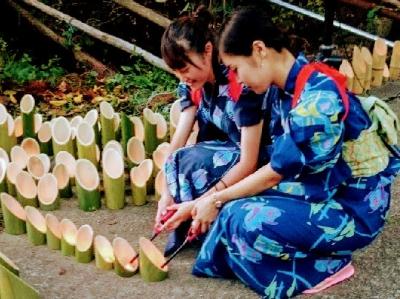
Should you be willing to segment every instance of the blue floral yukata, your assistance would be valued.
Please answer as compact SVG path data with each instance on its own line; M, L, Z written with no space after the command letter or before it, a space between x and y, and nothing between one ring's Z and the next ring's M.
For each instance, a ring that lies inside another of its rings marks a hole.
M169 191L176 203L194 200L206 192L222 178L240 159L240 149L241 127L256 125L263 119L265 110L266 96L273 97L273 91L269 92L265 95L258 95L247 89L240 87L226 67L221 65L221 72L217 78L217 82L214 87L207 83L203 89L196 93L191 92L189 87L181 82L178 87L178 94L181 99L181 109L183 110L198 103L197 119L199 126L198 143L178 150L168 157L164 167L165 175ZM264 141L269 139L263 136Z
M236 277L265 298L289 298L311 288L349 264L353 251L370 244L383 228L390 203L390 186L400 169L400 160L392 156L377 134L372 128L370 119L355 96L349 93L350 107L346 120L342 120L345 111L334 82L325 75L318 72L311 74L296 106L292 108L291 101L297 75L307 62L304 56L299 56L289 74L285 88L278 97L269 98L272 102L271 120L269 126L272 143L269 149L271 167L284 177L278 185L256 196L231 201L223 207L205 239L193 268L193 274L200 276L232 278Z

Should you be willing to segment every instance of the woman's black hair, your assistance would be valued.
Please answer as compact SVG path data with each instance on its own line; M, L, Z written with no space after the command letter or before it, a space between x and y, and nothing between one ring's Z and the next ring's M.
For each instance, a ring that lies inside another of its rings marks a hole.
M169 25L162 36L161 45L161 53L164 60L169 67L174 70L184 68L188 62L189 63L196 66L187 55L188 52L193 51L200 54L204 52L206 43L211 42L213 46L213 66L215 59L217 62L217 50L215 44L215 35L211 26L213 19L211 13L207 10L205 6L200 6L194 14L180 17Z
M284 48L290 50L291 43L286 32L279 29L272 21L272 17L268 11L270 9L262 9L254 7L243 7L236 10L223 28L219 41L219 47L222 52L233 55L250 56L252 53L252 46L254 41L259 40L264 42L266 46L274 49L279 52Z

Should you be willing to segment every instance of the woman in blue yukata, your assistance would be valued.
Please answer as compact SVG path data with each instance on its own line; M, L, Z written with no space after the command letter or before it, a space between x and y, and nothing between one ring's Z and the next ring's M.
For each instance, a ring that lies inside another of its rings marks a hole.
M161 217L168 209L177 211L164 228L168 230L175 230L169 237L165 252L167 256L182 243L190 226L191 214L195 199L222 190L254 172L262 161L259 152L262 140L267 140L262 134L264 111L264 93L259 95L242 87L235 78L235 74L219 63L218 52L214 44L214 36L209 26L212 15L203 6L192 16L184 16L171 23L163 35L161 45L163 59L181 81L178 87L182 111L177 128L170 147L171 153L164 166L166 185L158 206L156 221L156 227L160 226ZM196 119L199 125L198 144L184 147Z
M395 127L380 126L378 122L385 122L390 113L372 122L358 99L338 84L341 75L331 70L335 78L325 74L327 67L312 67L301 54L296 58L289 50L289 45L285 35L272 24L268 12L249 8L244 8L235 12L223 30L219 44L221 57L226 66L236 73L238 79L260 95L273 85L280 88L279 98L272 98L271 120L269 130L272 141L269 151L270 162L236 184L198 200L192 212L193 220L192 229L204 233L209 229L193 268L194 275L212 277L236 277L265 298L287 298L303 293L316 293L353 275L354 267L351 262L353 252L370 244L383 229L390 203L390 187L400 168L400 162L385 143L396 143ZM384 133L376 129L388 129Z

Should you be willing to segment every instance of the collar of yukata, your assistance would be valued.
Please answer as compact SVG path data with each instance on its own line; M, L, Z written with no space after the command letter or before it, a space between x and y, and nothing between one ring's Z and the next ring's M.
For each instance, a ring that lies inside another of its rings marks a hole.
M303 53L300 53L297 57L289 73L287 80L285 84L284 92L289 94L293 94L297 77L299 73L303 66L309 63L309 62L306 58Z

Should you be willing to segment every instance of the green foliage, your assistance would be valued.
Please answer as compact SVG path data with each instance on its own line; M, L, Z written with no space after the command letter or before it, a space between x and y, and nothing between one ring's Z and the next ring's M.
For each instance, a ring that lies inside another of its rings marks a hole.
M367 21L366 28L368 32L375 34L376 32L376 21L378 18L377 14L378 12L381 8L380 6L376 6L367 12Z
M98 73L96 71L92 70L85 74L84 84L88 87L94 87L96 83L96 80L98 76Z

